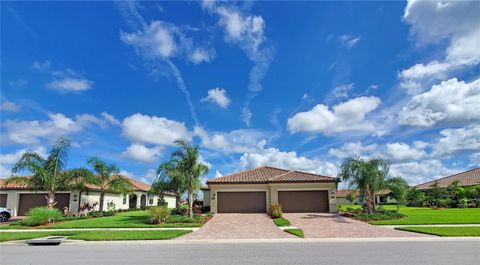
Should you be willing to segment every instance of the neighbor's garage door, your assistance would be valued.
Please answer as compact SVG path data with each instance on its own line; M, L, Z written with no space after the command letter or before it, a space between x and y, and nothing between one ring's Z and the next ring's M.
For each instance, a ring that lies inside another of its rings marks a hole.
M279 202L282 206L283 212L289 213L290 212L329 212L328 191L278 191L278 198Z
M39 193L35 194L20 194L20 198L19 202L18 213L17 215L25 215L31 207L32 208L42 206L46 206L47 204L46 197L46 193ZM57 203L54 208L60 209L62 212L64 207L69 207L70 194L55 194L55 200Z
M8 194L0 194L0 207L6 207L7 200L8 196Z
M266 192L217 192L217 209L218 213L266 213Z

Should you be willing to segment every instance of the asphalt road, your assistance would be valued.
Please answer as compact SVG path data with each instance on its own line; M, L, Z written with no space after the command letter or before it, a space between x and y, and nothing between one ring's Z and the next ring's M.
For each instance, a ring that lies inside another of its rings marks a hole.
M13 264L46 264L50 265L101 264L110 264L114 265L127 264L219 264L360 264L377 264L381 265L392 264L433 264L437 265L448 264L466 265L471 264L480 265L480 241L459 241L457 242L345 242L271 243L239 243L213 244L209 243L195 244L137 244L133 242L124 244L63 244L59 246L37 246L33 247L4 245L0 247L0 264L4 265Z

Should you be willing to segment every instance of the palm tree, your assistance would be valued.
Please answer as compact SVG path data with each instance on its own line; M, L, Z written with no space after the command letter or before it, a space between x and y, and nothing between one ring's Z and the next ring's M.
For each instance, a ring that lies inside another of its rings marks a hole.
M369 160L365 160L360 158L351 158L344 161L341 166L339 177L344 181L349 183L349 186L357 190L366 197L367 212L370 214L375 210L375 196L380 190L385 189L393 188L395 189L399 182L399 178L390 178L388 175L389 169L389 165L386 160L379 158L374 158Z
M208 172L208 167L203 163L199 161L198 146L191 145L183 140L176 140L175 143L180 147L172 153L171 160L166 163L170 163L169 170L167 171L168 175L174 179L177 179L179 185L186 189L188 193L188 214L190 218L193 217L193 196L194 190L198 190L200 187L200 178Z
M113 164L108 164L96 157L91 157L86 163L91 166L95 174L90 182L98 186L100 190L99 207L99 211L103 212L105 194L108 192L121 193L126 194L131 192L133 188L131 183L128 178L118 175L119 171L118 167Z
M150 192L163 196L166 192L170 192L175 194L176 200L176 208L180 209L181 196L187 191L188 186L184 181L185 178L181 177L175 177L179 174L175 174L176 166L175 161L171 160L161 164L158 168L156 174L156 179L152 185Z
M47 191L46 199L48 208L52 208L56 205L55 196L58 191L66 191L80 189L84 188L84 184L90 180L92 175L87 169L79 168L67 170L66 167L70 142L67 138L60 137L55 142L46 159L34 152L25 152L11 170L13 176L8 179L7 183L25 184L27 188L37 191ZM32 175L28 177L15 176L22 171Z
M401 177L393 177L386 180L386 186L391 192L391 196L396 200L397 210L399 210L399 205L401 204L405 204L406 200L406 196L409 186L407 181Z

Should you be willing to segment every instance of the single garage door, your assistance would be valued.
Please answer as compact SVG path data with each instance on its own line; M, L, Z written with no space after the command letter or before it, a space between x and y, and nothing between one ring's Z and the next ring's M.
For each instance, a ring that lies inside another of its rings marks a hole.
M0 207L6 207L7 203L8 194L0 194Z
M29 209L36 207L43 206L47 206L46 195L48 194L42 193L38 193L34 194L20 194L20 198L19 202L18 213L17 215L25 215ZM69 207L70 194L56 194L55 199L57 203L54 207L62 211L64 207Z
M278 198L279 202L282 206L283 212L289 213L290 212L329 212L328 191L310 191L278 191Z
M266 192L217 192L217 211L220 213L266 213Z

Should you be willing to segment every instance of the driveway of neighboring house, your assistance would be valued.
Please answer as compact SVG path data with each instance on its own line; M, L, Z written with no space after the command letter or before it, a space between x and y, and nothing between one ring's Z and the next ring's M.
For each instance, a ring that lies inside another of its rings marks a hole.
M395 230L390 228L372 225L336 214L320 213L285 213L284 217L290 221L292 225L298 227L304 231L305 238L362 238L385 237L418 237L429 236L421 234Z
M280 230L266 214L218 214L218 213L213 216L214 217L198 230L184 236L177 238L181 240L190 239L258 239L281 238L294 238L296 237Z

